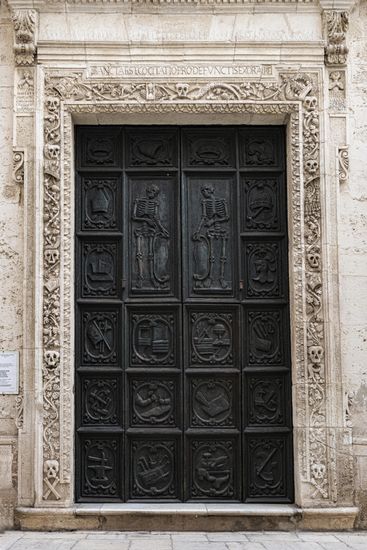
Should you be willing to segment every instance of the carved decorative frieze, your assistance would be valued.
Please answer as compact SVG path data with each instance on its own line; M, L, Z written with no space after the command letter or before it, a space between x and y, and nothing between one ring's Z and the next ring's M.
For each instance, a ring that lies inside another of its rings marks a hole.
M348 48L346 44L346 34L349 24L349 13L345 11L326 10L323 12L326 26L326 37L327 43L325 47L325 63L328 65L341 65L345 64L347 60Z
M296 353L295 370L297 393L297 409L298 425L309 426L302 441L302 480L311 486L310 497L317 499L332 500L330 484L333 478L327 429L324 328L322 273L319 136L319 103L316 75L287 73L280 76L279 82L249 82L165 83L87 80L79 73L63 75L50 73L46 75L45 89L44 142L43 317L43 424L44 500L62 500L64 492L60 486L69 483L72 460L72 425L66 420L72 416L72 405L63 388L70 386L72 364L70 342L62 333L70 330L70 321L64 326L61 322L62 303L70 309L72 290L69 273L63 272L70 267L73 247L71 233L70 150L73 145L69 113L113 112L134 113L227 113L290 114L291 196L293 252L295 270L294 283ZM67 163L62 162L60 148L62 132ZM307 351L303 348L305 324L306 329ZM305 255L302 246L302 233L305 234ZM303 175L301 179L300 157L303 159ZM61 183L61 163L65 180ZM63 185L63 205L59 192ZM297 274L305 270L305 279ZM298 132L301 127L303 135L301 140ZM304 194L304 206L299 203ZM306 304L306 324L303 312ZM305 189L301 194L301 180Z
M33 65L35 60L36 49L35 36L36 32L37 14L36 10L26 9L16 10L13 13L13 17L15 37L14 49L16 65Z

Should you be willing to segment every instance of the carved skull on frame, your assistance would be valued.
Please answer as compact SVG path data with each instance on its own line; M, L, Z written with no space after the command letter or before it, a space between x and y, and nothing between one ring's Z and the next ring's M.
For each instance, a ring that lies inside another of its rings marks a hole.
M306 97L304 101L304 106L307 110L312 111L316 109L317 103L317 98L314 96L308 96L310 97Z
M60 355L58 351L52 350L46 350L44 353L45 360L48 366L51 367L56 367L59 361Z
M323 357L323 348L322 346L314 345L315 346L310 346L309 351L309 355L311 362L317 364L321 363L321 361Z
M46 460L44 464L44 472L48 480L49 479L56 479L58 475L59 469L59 463L58 461L54 459L49 459L51 460Z
M324 477L326 470L326 468L324 464L320 463L313 463L311 466L311 472L314 478L317 479L321 479Z
M317 160L315 159L310 159L306 161L306 168L307 172L311 174L315 174L317 171L319 165Z

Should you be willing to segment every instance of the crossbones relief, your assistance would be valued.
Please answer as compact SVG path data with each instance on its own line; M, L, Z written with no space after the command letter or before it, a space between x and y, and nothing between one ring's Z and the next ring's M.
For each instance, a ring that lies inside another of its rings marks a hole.
M60 480L58 475L59 469L59 462L54 459L50 459L45 461L44 466L44 474L45 472L44 482L47 487L47 489L44 494L44 499L48 499L51 493L52 493L57 500L60 500L61 497L56 488Z

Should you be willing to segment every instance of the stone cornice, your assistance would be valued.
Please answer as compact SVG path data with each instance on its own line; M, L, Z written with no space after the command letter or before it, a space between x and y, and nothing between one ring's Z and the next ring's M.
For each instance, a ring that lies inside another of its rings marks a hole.
M179 5L177 6L194 5L206 6L210 7L225 6L229 5L233 7L237 5L265 5L270 4L274 6L285 5L293 5L297 4L304 5L309 5L318 4L317 0L8 0L9 6L13 9L36 9L49 8L54 6L59 7L64 4L66 6L100 7L116 6L121 5L154 6Z

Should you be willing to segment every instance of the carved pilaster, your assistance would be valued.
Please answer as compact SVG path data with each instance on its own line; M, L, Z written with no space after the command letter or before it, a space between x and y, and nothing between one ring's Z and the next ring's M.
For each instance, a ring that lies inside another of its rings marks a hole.
M326 31L325 62L328 65L344 65L347 61L348 48L346 44L346 34L349 24L349 13L345 11L325 10L323 13Z
M36 51L36 26L38 14L35 10L29 10L24 9L20 10L15 10L12 17L13 17L15 37L14 45L15 61L17 66L28 65L33 65L35 61Z

